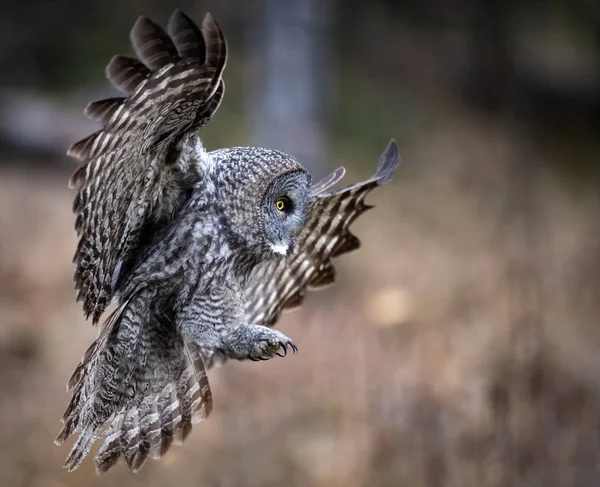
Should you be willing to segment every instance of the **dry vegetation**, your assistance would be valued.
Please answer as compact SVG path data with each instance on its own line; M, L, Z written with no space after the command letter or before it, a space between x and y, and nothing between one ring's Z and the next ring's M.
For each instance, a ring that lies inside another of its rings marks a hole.
M395 182L370 197L378 207L353 227L363 241L363 249L338 260L338 284L308 298L302 309L286 316L280 325L301 347L298 355L261 364L230 364L211 373L215 409L210 421L196 426L184 447L175 447L162 462L150 462L134 477L120 465L104 477L96 477L91 459L72 475L60 469L68 450L52 445L68 397L63 385L96 331L83 320L71 286L71 257L74 247L70 193L62 175L5 171L0 174L0 451L0 485L15 486L130 485L283 486L542 486L599 485L600 379L597 248L592 247L598 204L584 195L573 196L542 168L537 171L534 185L522 190L509 171L519 154L516 136L499 123L473 116L434 122L403 153L404 163ZM545 154L527 154L528 158L543 160Z

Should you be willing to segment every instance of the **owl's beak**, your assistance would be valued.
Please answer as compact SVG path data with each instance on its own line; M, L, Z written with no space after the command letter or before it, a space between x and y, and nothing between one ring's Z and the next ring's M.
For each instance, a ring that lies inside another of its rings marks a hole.
M291 252L290 251L291 246L283 243L270 243L270 247L273 252L280 255L285 256L289 256Z

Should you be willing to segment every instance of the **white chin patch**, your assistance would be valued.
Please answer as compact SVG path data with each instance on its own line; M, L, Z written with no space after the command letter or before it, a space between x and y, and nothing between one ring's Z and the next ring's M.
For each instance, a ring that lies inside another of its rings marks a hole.
M278 244L270 243L270 247L273 252L281 255L286 256L287 254L288 246L283 244Z

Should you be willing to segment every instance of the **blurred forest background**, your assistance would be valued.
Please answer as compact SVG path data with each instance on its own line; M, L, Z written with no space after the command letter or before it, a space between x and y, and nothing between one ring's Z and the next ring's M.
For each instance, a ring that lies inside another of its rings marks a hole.
M188 485L234 487L271 486L600 486L600 6L597 0L504 1L326 0L171 1L161 0L3 0L0 15L0 486ZM145 14L163 26L176 6L198 21L210 10L228 37L231 56L225 75L227 93L219 112L201 134L207 146L266 145L290 151L319 175L341 164L349 168L349 183L370 175L389 138L397 139L404 159L394 182L369 196L376 208L352 226L363 242L361 250L337 259L338 284L306 298L304 308L284 316L279 326L299 344L300 354L264 363L232 363L210 372L215 408L210 420L196 426L183 447L174 447L161 462L150 462L134 477L121 465L97 478L91 457L72 475L61 468L70 447L53 445L67 401L66 380L96 333L74 301L71 258L76 246L68 177L76 165L63 154L69 145L97 128L81 114L86 102L113 95L102 70L114 53L129 53L128 33L138 15Z

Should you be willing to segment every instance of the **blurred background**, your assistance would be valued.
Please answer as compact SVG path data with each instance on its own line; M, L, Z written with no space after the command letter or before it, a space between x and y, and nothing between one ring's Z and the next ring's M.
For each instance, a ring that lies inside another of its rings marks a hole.
M142 485L255 486L600 486L600 6L596 0L503 1L327 0L170 1L160 0L4 0L0 18L0 484L8 486ZM53 445L68 398L64 384L98 330L84 320L73 289L71 260L76 244L67 179L77 165L63 154L69 145L98 128L81 114L86 102L115 94L104 78L104 67L114 53L129 54L128 32L141 13L164 25L176 6L198 21L209 10L227 35L231 54L225 77L228 90L220 110L201 134L208 148L262 144L291 152L320 176L341 164L348 168L347 183L370 176L389 138L397 139L404 160L394 181L367 198L376 207L352 226L364 244L359 251L337 258L338 284L308 296L302 308L283 317L279 326L299 344L300 354L263 363L231 363L210 372L215 408L210 420L196 426L183 447L173 447L161 462L150 462L134 477L120 464L103 477L95 476L91 457L72 475L61 468L72 442L60 448Z

